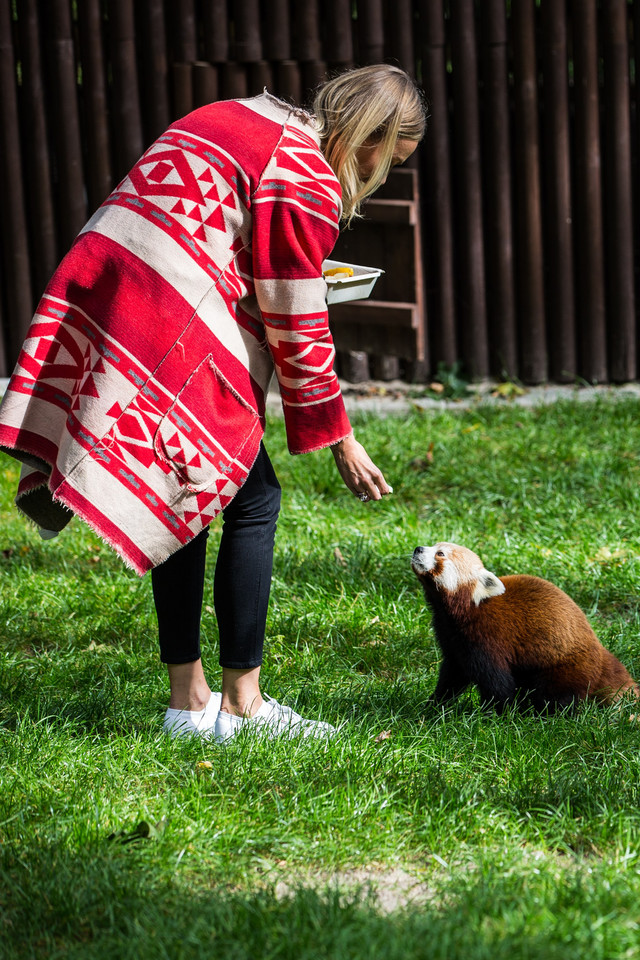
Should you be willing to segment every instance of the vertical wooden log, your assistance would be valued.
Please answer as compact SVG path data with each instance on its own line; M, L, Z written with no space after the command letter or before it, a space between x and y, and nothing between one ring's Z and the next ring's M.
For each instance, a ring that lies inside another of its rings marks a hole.
M249 66L248 75L248 88L249 96L261 95L265 88L270 92L274 90L273 79L273 73L271 64L264 60L253 63Z
M197 24L195 8L195 0L172 0L170 7L173 11L173 30L174 56L176 60L185 63L191 63L198 59L197 36Z
M181 62L172 64L173 102L173 106L172 110L174 119L178 119L183 117L194 109L192 64Z
M80 57L82 68L82 97L87 163L87 185L89 208L92 212L102 203L113 187L113 182L110 155L110 140L108 126L108 108L102 40L102 20L99 0L81 0L78 4L78 14L80 45Z
M163 0L146 0L142 7L138 6L138 33L144 40L140 50L142 67L140 74L140 88L142 108L143 138L145 145L155 140L169 125L171 118L169 87L169 71L167 57L167 38Z
M0 268L0 377L7 377L10 373L10 365L5 344L7 323L6 318L6 313L4 307L4 300L2 271Z
M454 287L453 225L454 221L451 184L451 157L449 131L445 24L442 0L422 0L419 9L419 39L422 64L423 82L430 104L430 118L425 142L420 151L424 189L424 234L427 259L425 266L428 287L434 288L433 299L428 316L438 319L431 326L430 346L434 361L452 366L458 357Z
M339 351L337 357L336 367L341 378L351 383L357 383L364 382L370 379L370 367L368 355L365 351Z
M196 61L192 66L192 76L193 104L194 108L200 107L214 102L219 99L219 91L218 70L213 64L202 61Z
M309 106L312 102L317 88L328 79L328 66L326 62L322 61L310 61L301 64L301 104Z
M44 44L49 56L48 68L50 72L49 108L55 155L54 162L57 180L55 191L58 215L57 231L60 248L65 252L87 220L80 131L76 64L72 30L70 6L66 0L52 0L45 10L39 8L46 16Z
M222 99L233 99L244 98L248 96L247 72L244 66L234 61L230 61L222 66Z
M415 77L415 59L413 43L414 29L412 0L396 0L387 7L385 30L385 55L389 60L397 61L399 66L411 75Z
M547 379L547 357L545 323L539 148L539 129L535 32L535 0L520 0L512 8L515 90L515 139L518 288L518 314L520 326L521 378L528 383L539 383Z
M385 34L384 27L383 0L358 0L358 16L356 30L358 45L358 62L362 65L379 63L384 60L384 40Z
M576 195L577 245L576 249L581 340L580 346L581 374L589 382L604 382L607 378L603 249L603 235L599 117L597 28L596 0L572 0L574 67L575 113Z
M0 220L2 262L6 285L5 298L8 327L6 331L7 357L10 367L14 364L30 323L33 309L29 255L25 209L16 85L16 67L13 50L11 20L11 0L0 0L0 126L3 136L3 148L0 152L0 194L2 213Z
M352 7L351 0L325 0L323 7L326 11L326 18L330 26L328 49L327 54L332 67L342 69L352 65L354 61L352 26Z
M114 93L112 106L113 118L113 128L116 158L115 180L120 180L139 158L144 148L139 96L133 0L110 0L109 17L111 37L111 57Z
M605 173L606 260L609 292L607 316L610 379L619 382L633 379L636 375L636 346L632 215L633 203L631 164L629 48L626 0L608 0L602 11L604 19L604 74L606 166Z
M510 144L510 123L508 77L508 42L505 0L489 0L481 6L482 24L482 45L485 100L483 112L487 162L485 176L486 202L485 211L485 232L487 247L487 300L491 371L497 376L513 378L518 372L514 282L511 161Z
M30 221L37 226L31 231L33 302L37 302L58 261L51 179L49 144L45 112L46 98L45 94L46 86L42 70L37 6L35 0L22 0L17 5L19 35L21 51L23 128L29 130L28 147L24 161L25 179Z
M640 131L638 127L637 119L640 102L638 75L638 65L640 65L640 2L634 2L633 7L633 53L636 70L635 81L635 102L634 147L635 169L638 170L638 163L640 159ZM640 241L640 204L636 199L633 224L636 246ZM639 369L636 375L640 380L640 357L638 357L638 365ZM637 293L640 298L640 286Z
M570 150L567 27L567 14L564 2L560 4L553 0L544 0L542 7L542 23L544 122L543 126L546 266L546 307L548 322L551 379L557 382L572 382L578 373L576 341L573 246L573 221Z
M235 39L234 48L234 58L240 62L255 62L262 59L262 46L260 28L260 19L259 0L236 0L233 6L234 14Z
M204 43L204 59L214 63L225 63L229 58L227 0L203 0L202 12ZM275 5L272 1L270 7Z
M275 76L276 90L276 95L284 99L289 100L294 103L300 105L302 98L302 90L300 64L296 61L285 61L280 63L276 64Z
M319 0L304 0L304 2L299 2L293 5L293 59L301 61L321 60L323 58L320 34L320 19Z
M483 237L483 217L478 89L478 69L473 0L451 0L454 97L454 129L456 144L459 207L458 211L460 274L458 286L460 297L458 302L461 333L462 358L468 370L474 378L486 377L489 372L485 292L485 257Z
M263 55L267 61L281 61L291 59L291 39L289 5L288 0L269 0L268 4L264 9L262 23Z
M387 381L398 379L400 374L400 361L398 357L392 356L373 356L370 361L371 374L373 378L378 380Z

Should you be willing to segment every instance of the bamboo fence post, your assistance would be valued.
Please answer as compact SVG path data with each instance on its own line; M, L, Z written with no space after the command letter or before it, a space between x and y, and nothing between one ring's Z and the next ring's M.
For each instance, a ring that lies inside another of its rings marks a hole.
M204 43L204 54L207 61L214 63L225 63L229 58L228 29L227 4L226 0L204 0L202 12ZM276 2L282 2L282 0L270 0L270 7L275 6Z
M0 0L0 128L3 133L4 146L0 154L0 196L2 200L2 217L0 221L2 236L1 250L6 285L5 292L6 314L10 322L6 331L7 358L11 367L15 362L29 326L33 311L29 252L27 238L27 223L25 211L17 98L17 83L11 25L11 0Z
M357 37L359 54L358 58L360 65L379 63L384 60L384 38L385 34L384 25L383 0L359 0L358 4Z
M21 50L22 80L22 106L25 123L29 131L29 147L24 163L24 172L29 196L31 217L37 225L36 229L30 231L33 255L32 259L33 301L37 302L56 266L58 260L51 178L49 143L45 112L45 87L40 52L39 19L35 0L21 0L17 6L18 22Z
M476 43L473 0L451 0L454 108L454 132L456 145L459 200L457 245L459 250L460 266L459 284L460 296L458 301L461 332L462 359L473 378L484 378L489 374L485 285L485 256L483 234L483 219L480 128L479 119L477 49Z
M546 308L548 320L551 378L556 382L572 382L578 372L576 341L573 241L573 220L570 151L567 18L565 5L552 0L542 0L542 20L544 124L543 128L546 270Z
M485 98L483 115L487 156L485 183L487 198L485 209L485 225L487 241L487 292L490 362L493 371L500 376L514 377L518 371L518 358L516 328L514 274L510 124L508 76L508 42L506 10L504 0L490 0L482 6L482 45Z
M536 47L535 40L535 0L520 0L512 8L515 94L515 174L517 219L516 224L518 275L518 311L521 352L521 374L524 382L539 383L547 379L547 352L546 345L540 177Z
M424 87L429 100L430 115L426 137L421 152L423 165L426 200L423 204L425 249L426 256L425 275L433 274L435 308L428 311L428 315L438 317L438 323L430 332L430 349L434 359L452 367L457 357L456 314L454 288L453 216L451 177L451 152L450 148L445 24L442 0L422 0L419 10L419 37Z
M47 42L51 55L53 80L49 104L55 147L55 167L57 175L57 193L59 213L58 232L59 243L65 252L77 235L87 219L80 130L75 56L69 3L65 0L51 0L47 13L51 19Z
M169 73L167 57L167 38L163 0L145 0L141 21L142 25L140 32L145 39L142 45L143 68L140 74L140 80L143 128L145 144L154 141L169 125L171 117L169 94Z
M116 180L121 179L139 158L144 149L139 95L133 0L111 0L109 11L111 34L111 57L114 93L112 106L114 121L114 139L117 161Z
M606 323L604 280L600 137L599 132L597 25L596 0L573 0L572 6L574 43L575 130L576 176L577 261L581 340L580 351L582 377L591 382L603 382L607 380Z
M80 41L80 57L82 68L82 95L85 137L87 153L87 187L90 210L94 210L101 204L112 189L113 183L110 155L110 140L107 120L108 116L108 105L102 44L101 15L99 0L81 0L78 4L78 21Z
M607 319L610 379L619 382L633 379L636 374L636 346L632 215L633 203L631 164L629 47L627 15L628 7L626 0L610 0L603 6L604 26L604 123L605 137L606 239L605 254L608 268L609 292Z

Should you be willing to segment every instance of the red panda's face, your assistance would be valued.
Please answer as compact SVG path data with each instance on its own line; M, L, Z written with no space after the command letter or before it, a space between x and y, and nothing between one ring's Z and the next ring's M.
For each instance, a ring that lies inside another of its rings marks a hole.
M423 546L415 548L412 559L412 568L423 585L433 584L437 591L454 594L464 587L471 587L473 600L477 604L491 596L496 596L504 592L505 588L502 582L492 573L485 569L479 557L467 548L448 542L440 542L432 546Z

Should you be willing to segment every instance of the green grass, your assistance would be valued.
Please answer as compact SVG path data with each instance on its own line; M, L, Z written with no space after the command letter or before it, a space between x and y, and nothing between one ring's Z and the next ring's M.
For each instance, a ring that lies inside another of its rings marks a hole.
M160 731L168 685L158 657L150 580L137 578L78 520L56 541L44 543L12 507L17 468L9 458L0 459L0 922L0 958L13 958L315 958L548 958L606 960L640 957L640 728L623 713L591 707L545 719L509 712L499 717L482 711L473 692L445 711L428 706L439 666L429 616L408 560L414 546L446 538L470 546L497 575L523 571L551 578L581 604L604 643L640 677L640 462L636 400L612 399L531 409L489 406L356 421L357 433L396 491L380 504L361 505L342 486L329 452L291 458L279 419L269 424L267 445L284 489L263 680L266 691L308 715L344 725L332 743L237 741L226 747L168 740ZM219 682L215 619L208 599L202 624L211 684ZM414 878L416 902L400 894L383 906L398 875ZM213 525L209 558L212 567L219 527ZM149 836L136 834L144 820Z

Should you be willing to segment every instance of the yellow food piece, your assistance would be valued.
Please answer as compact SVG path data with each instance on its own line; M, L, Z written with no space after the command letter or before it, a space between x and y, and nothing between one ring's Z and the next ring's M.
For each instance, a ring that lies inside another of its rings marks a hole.
M348 267L336 267L334 268L329 268L323 272L325 277L339 277L342 275L349 277L353 276L354 272L352 268Z

